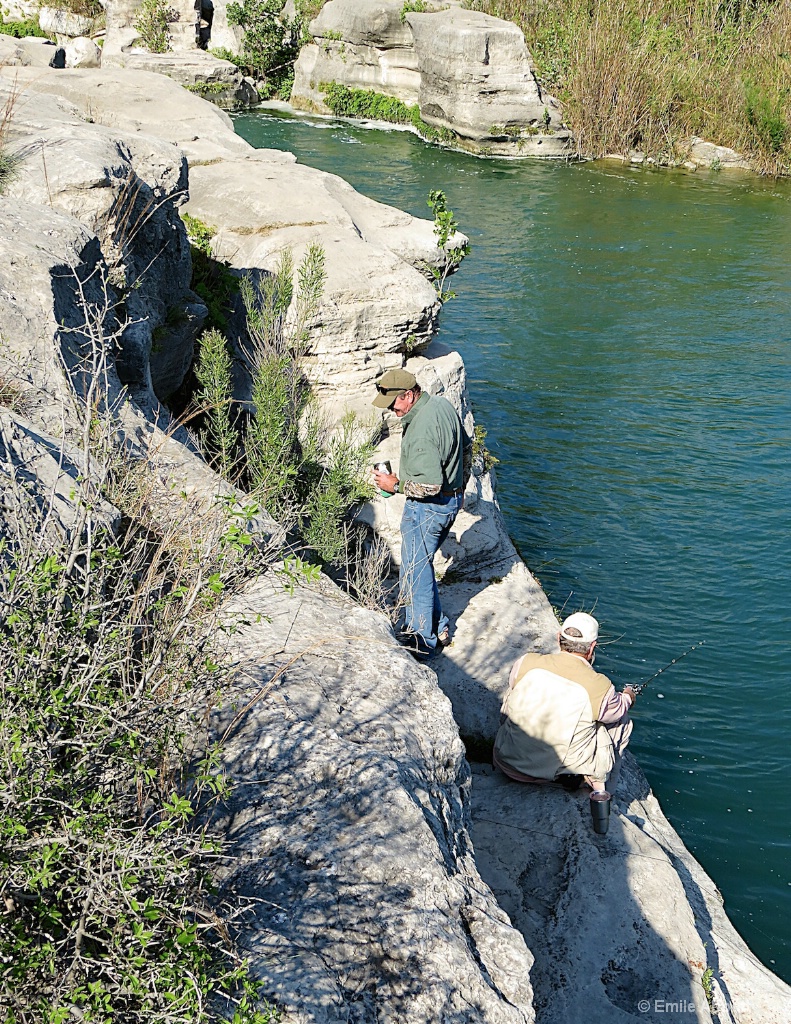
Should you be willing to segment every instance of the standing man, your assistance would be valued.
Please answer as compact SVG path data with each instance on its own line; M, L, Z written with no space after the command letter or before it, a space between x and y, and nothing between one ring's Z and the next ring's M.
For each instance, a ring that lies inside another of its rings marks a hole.
M508 691L502 706L501 724L495 740L493 763L509 777L522 782L558 781L574 789L584 778L594 791L605 791L607 779L626 748L633 728L628 713L636 698L636 692L628 686L618 693L608 678L592 668L598 637L598 621L590 615L578 611L565 619L558 635L560 654L528 654L517 660L511 671Z
M401 368L385 371L377 383L377 393L372 405L380 409L391 409L403 424L400 460L400 478L394 474L375 473L376 486L387 493L404 493L406 501L401 524L400 600L407 610L402 640L417 656L426 657L450 642L448 617L442 614L433 564L434 555L446 537L463 503L463 490L466 479L462 424L453 406L444 398L423 393L413 374Z

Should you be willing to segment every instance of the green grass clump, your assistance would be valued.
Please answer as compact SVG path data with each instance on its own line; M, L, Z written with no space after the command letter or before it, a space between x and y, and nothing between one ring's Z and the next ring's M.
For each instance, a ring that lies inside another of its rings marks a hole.
M4 22L0 21L0 34L8 35L15 38L37 37L46 38L50 37L39 26L37 19L28 19L26 20Z
M399 99L373 91L351 88L336 82L321 84L320 89L324 97L324 101L331 111L338 116L384 121L398 124L411 125L427 141L448 144L454 142L455 134L447 128L436 128L423 121L418 104L408 105Z
M564 115L575 136L580 154L594 156L637 149L663 161L683 156L685 142L695 134L748 155L758 170L775 175L791 172L791 3L768 0L606 0L593 4L585 0L468 0L467 6L517 23L523 30L543 87L556 94L564 104Z

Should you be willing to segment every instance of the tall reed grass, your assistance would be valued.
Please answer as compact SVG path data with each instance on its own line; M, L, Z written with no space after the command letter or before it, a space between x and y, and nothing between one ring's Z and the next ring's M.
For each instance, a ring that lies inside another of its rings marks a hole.
M640 150L649 156L670 161L681 158L692 135L733 148L749 157L756 169L767 174L787 174L791 168L791 0L571 0L469 0L467 6L517 23L523 29L543 88L559 97L581 154L596 156Z

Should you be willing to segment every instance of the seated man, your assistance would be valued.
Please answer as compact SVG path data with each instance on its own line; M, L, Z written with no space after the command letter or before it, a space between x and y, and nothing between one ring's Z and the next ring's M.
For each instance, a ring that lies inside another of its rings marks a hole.
M609 679L592 668L598 636L598 621L590 615L579 612L571 615L563 622L559 634L560 653L546 655L528 654L517 660L510 673L509 689L502 706L501 725L496 736L493 761L496 767L517 781L538 782L554 781L574 783L568 776L583 776L594 791L604 791L607 779L627 745L633 727L627 713L637 697L628 685L622 693L616 692Z

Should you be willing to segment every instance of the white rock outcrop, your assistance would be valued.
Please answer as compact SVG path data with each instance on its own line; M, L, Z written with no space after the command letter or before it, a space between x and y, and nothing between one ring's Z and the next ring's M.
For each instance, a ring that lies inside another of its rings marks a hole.
M433 674L417 664L395 642L385 619L355 605L328 583L287 594L274 574L253 584L226 612L243 623L234 634L232 660L238 674L224 696L243 711L223 711L214 721L215 734L225 734L223 749L235 792L226 821L233 860L223 883L236 894L251 898L252 912L243 916L241 938L257 974L293 1024L390 1021L453 1022L457 1024L528 1024L534 1020L530 982L531 956L481 880L468 839L469 771L448 703L437 688Z
M192 358L194 339L206 315L205 307L190 290L191 258L187 237L177 211L187 196L187 165L182 153L170 143L157 138L99 124L99 103L95 108L88 93L81 96L80 107L65 100L58 86L64 75L101 75L99 71L31 72L26 88L22 82L27 69L21 68L5 77L6 87L19 89L8 151L18 159L7 193L9 198L47 206L74 218L101 238L103 251L111 270L111 284L123 294L128 325L119 358L119 371L123 382L136 392L154 391L163 400L181 385ZM33 90L46 84L53 86L53 95Z
M91 17L74 13L64 8L42 6L39 11L38 19L40 28L45 32L56 35L58 42L62 43L73 38L89 35L94 23Z
M503 155L561 157L569 154L571 144L555 99L541 94L521 29L512 23L462 8L458 2L426 2L425 12L408 12L401 0L330 0L309 27L315 42L303 47L296 65L292 101L295 105L328 113L322 86L335 82L350 88L369 89L399 99L407 105L419 104L422 119L431 126L445 130L456 145L479 152Z
M452 7L434 14L408 13L405 20L412 31L420 75L419 104L422 117L428 124L453 131L477 145L501 146L510 144L526 155L564 156L568 154L569 134L560 130L561 118L557 104L551 97L543 97L532 70L532 63L522 32L515 24L472 11Z

